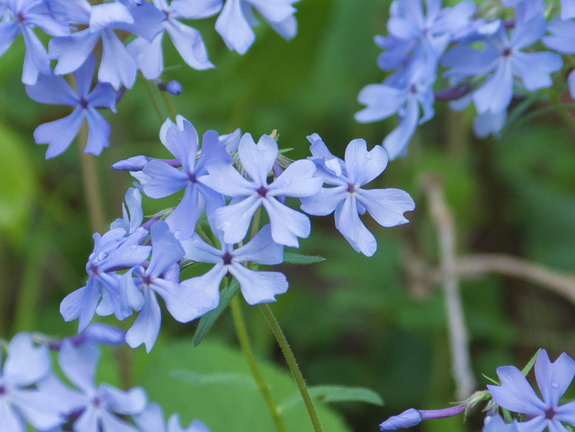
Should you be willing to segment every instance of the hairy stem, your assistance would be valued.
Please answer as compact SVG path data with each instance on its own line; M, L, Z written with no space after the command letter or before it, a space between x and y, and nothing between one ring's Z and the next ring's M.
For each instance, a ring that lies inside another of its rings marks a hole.
M274 400L269 387L265 381L256 361L251 345L242 312L239 298L236 295L231 302L231 307L234 324L239 342L243 352L246 358L252 374L271 414L278 432L286 432L286 427L277 405Z
M294 355L284 334L275 316L267 304L259 304L261 310L265 317L280 347L288 365L291 373L298 387L303 399L315 432L319 432L323 431L321 424L314 405L298 365Z

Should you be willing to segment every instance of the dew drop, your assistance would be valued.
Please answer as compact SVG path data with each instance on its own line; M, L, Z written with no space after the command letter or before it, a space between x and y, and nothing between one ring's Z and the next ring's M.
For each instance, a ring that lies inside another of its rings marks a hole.
M136 245L132 245L131 244L130 249L134 250L138 247Z
M559 387L559 383L556 381L552 381L551 383L551 387L555 389L558 389Z
M366 153L366 159L371 160L372 159L372 155L368 153L367 155Z

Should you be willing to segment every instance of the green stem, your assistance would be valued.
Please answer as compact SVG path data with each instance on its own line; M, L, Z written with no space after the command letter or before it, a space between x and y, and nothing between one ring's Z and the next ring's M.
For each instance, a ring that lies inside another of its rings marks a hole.
M97 172L96 161L96 155L81 153L81 160L83 183L84 191L87 203L91 227L93 232L105 233L105 223L104 209L102 204L100 187ZM78 140L82 145L88 142L88 135L87 124L84 124L81 128L79 133Z
M231 307L235 329L242 349L249 365L250 369L259 389L262 394L274 421L278 432L286 432L286 427L279 410L274 400L269 387L266 383L261 372L258 367L251 345L241 309L241 304L237 295L231 300Z
M154 95L151 84L148 80L144 80L145 86L155 111L160 121L160 123L163 123L165 119L162 113Z
M177 116L177 113L174 105L172 100L167 92L162 91L161 94L164 101L167 107L171 117L173 121L175 121Z
M275 316L267 304L259 304L261 310L265 317L278 343L287 362L293 377L296 382L305 404L315 432L322 432L322 427L314 405L302 375L294 355L280 326Z

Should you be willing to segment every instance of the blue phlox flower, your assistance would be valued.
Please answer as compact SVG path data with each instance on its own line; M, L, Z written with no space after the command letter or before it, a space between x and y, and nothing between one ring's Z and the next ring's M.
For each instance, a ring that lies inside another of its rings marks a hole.
M392 416L382 423L380 425L380 431L391 431L401 429L410 428L417 425L424 420L436 419L450 417L461 414L466 409L466 405L456 405L448 408L433 410L419 410L411 408L396 416Z
M158 335L161 324L161 312L156 295L161 296L170 314L179 322L188 322L195 319L217 306L203 291L191 289L185 285L179 283L179 261L183 258L185 253L180 243L170 231L168 224L163 221L157 221L151 226L152 257L147 268L139 266L123 275L123 282L136 288L141 292L141 299L135 301L135 309L139 310L139 314L136 320L126 335L126 342L134 348L144 343L148 352L152 349ZM133 293L133 288L128 290Z
M359 216L367 211L383 227L392 227L409 222L403 215L406 211L412 211L415 207L414 201L407 192L399 189L361 189L364 185L372 181L384 171L388 162L387 152L380 146L376 146L368 153L366 143L362 138L350 141L345 153L345 162L336 163L333 158L326 158L326 153L331 154L319 136L314 134L307 138L312 144L311 149L314 162L321 168L317 170L325 183L335 187L323 188L315 195L302 199L302 210L311 215L324 216L335 212L336 227L355 250L371 257L376 252L377 244L375 237L365 226Z
M418 124L422 124L432 118L434 114L433 106L434 102L433 84L435 80L435 73L423 69L401 71L390 77L382 84L371 84L363 88L358 95L358 101L367 107L355 114L356 121L363 123L378 121L397 113L399 118L399 124L384 140L383 144L391 160L407 155L407 146ZM420 119L420 106L423 114Z
M561 0L561 19L565 20L571 18L575 17L575 0Z
M487 416L484 421L484 426L481 432L519 432L519 430L516 422L506 423L503 418L499 415L495 415L493 416Z
M135 232L141 225L143 220L142 199L140 191L136 188L129 188L125 195L125 204L122 204L122 209L123 217L116 220L111 224L110 229L123 228L127 236Z
M311 227L307 216L286 206L279 199L285 197L294 197L298 198L314 195L321 187L321 179L314 177L315 166L312 162L305 160L296 161L287 167L284 172L268 184L268 177L274 168L279 152L277 143L270 135L263 135L256 144L250 134L244 134L239 145L238 152L243 168L251 181L242 176L232 165L223 163L213 163L206 165L209 175L200 177L199 181L216 191L233 198L230 204L215 211L215 228L224 232L224 242L231 244L239 243L245 236L253 216L257 209L262 205L266 210L270 220L272 236L276 243L294 247L299 245L297 237L305 238L309 235Z
M0 423L2 430L13 432L23 432L27 430L25 423L26 421L38 430L44 430L52 428L62 423L62 419L58 404L49 393L37 388L38 384L49 377L51 373L51 363L47 349L42 346L35 346L30 333L20 333L11 340L8 346L8 353L3 365L0 357Z
M50 74L49 58L45 48L33 29L36 27L53 36L63 36L69 34L68 26L60 24L50 14L43 0L4 0L4 18L0 23L0 56L8 49L19 34L23 35L26 47L22 78L22 83L30 85L35 83L39 74Z
M181 284L196 291L203 290L214 302L214 309L219 303L219 289L222 279L229 273L236 278L245 299L250 305L276 301L275 296L287 292L288 284L286 277L282 273L267 271L257 271L251 270L241 263L249 262L266 265L275 265L283 262L283 246L273 240L270 225L266 225L246 244L236 249L230 244L223 242L220 250L206 243L196 234L181 242L186 252L185 258L192 261L215 264L206 274L183 281Z
M251 27L257 24L258 22L254 15L253 9L256 9L281 36L288 40L293 38L297 32L297 23L294 16L296 10L292 5L299 0L226 0L226 1L216 23L216 30L221 35L229 49L237 51L240 54L245 54L255 39L255 35Z
M498 31L484 40L485 50L476 50L467 46L459 45L447 52L442 61L444 66L452 68L446 75L465 76L481 75L488 74L486 80L478 89L473 92L473 99L479 113L482 114L488 111L495 113L505 110L511 101L513 93L514 77L528 90L535 90L552 85L550 74L559 70L562 66L561 57L555 53L547 52L526 53L521 50L532 45L540 39L545 32L546 25L544 17L540 14L528 20L521 19L526 15L518 8L518 18L510 38L503 24L499 25Z
M426 10L424 14L421 0L396 0L390 7L390 18L387 25L390 36L394 38L388 44L396 54L400 52L396 49L403 45L403 55L411 57L410 61L418 63L418 67L435 71L438 59L451 41L453 35L459 32L467 26L471 17L475 11L476 7L472 1L463 1L453 8L442 8L442 0L425 0ZM395 39L401 40L403 44L393 43ZM379 63L381 66L385 59L380 57ZM397 63L397 60L391 63Z
M95 59L91 56L74 74L76 81L77 91L73 90L64 78L53 74L41 75L39 81L33 85L26 86L27 95L37 102L51 104L66 105L74 107L74 111L66 117L38 126L34 132L35 141L39 144L47 143L49 145L45 158L52 158L64 152L70 145L79 132L85 119L88 124L88 141L85 149L86 153L100 154L103 149L109 146L110 125L98 111L97 108L108 108L115 112L115 103L116 93L109 84L98 83L94 89L90 90L95 64Z
M95 374L100 356L100 351L96 345L86 344L75 346L69 343L64 343L59 353L59 364L66 377L78 389L77 396L78 400L76 409L78 417L74 422L73 428L74 432L91 432L95 431L110 432L137 432L137 428L125 420L125 416L133 416L141 414L147 405L147 397L145 391L138 387L125 392L107 384L95 385Z
M515 8L519 7L524 9L525 14L524 19L530 19L534 17L538 14L540 14L545 5L543 0L503 0L502 2L505 7L510 8L512 7Z
M571 20L564 20L557 18L548 23L547 30L552 34L549 36L544 36L542 39L545 45L552 49L562 53L572 54L575 53L575 22ZM571 71L568 77L569 88L572 97L575 98L575 71Z
M102 236L96 232L93 237L95 246L86 266L89 277L87 285L73 292L65 297L60 306L60 311L65 321L79 320L79 331L84 330L95 314L101 299L105 300L106 306L101 306L105 310L111 309L118 319L123 320L133 312L129 303L133 303L133 294L124 290L120 285L120 277L116 272L117 270L130 269L139 265L147 259L150 253L150 246L144 246L140 244L147 237L147 230L140 228L126 238L124 228L118 228L108 232Z
M88 24L89 27L65 37L57 37L51 40L49 46L50 57L58 60L55 70L56 74L60 75L73 72L85 62L99 40L102 39L102 57L98 74L98 81L110 83L117 91L121 85L131 89L135 81L138 68L135 60L113 30L122 30L151 40L163 29L162 22L165 15L150 3L146 2L139 6L125 0L91 6L89 16L84 17L82 24Z
M144 165L141 171L132 173L140 182L143 190L146 195L154 199L166 197L183 189L185 190L183 199L168 217L167 222L180 238L188 238L195 230L195 226L203 211L207 208L208 218L211 218L216 209L223 206L225 202L222 194L213 190L197 179L207 174L206 166L209 162L218 161L224 164L231 163L231 157L227 152L225 146L220 143L218 135L215 131L208 131L203 135L202 148L198 159L199 141L196 130L191 123L179 115L175 125L171 120L167 120L163 125L160 132L160 139L162 143L176 158L182 169L161 160L151 160Z
M497 373L501 381L501 385L487 385L496 403L500 406L510 411L525 414L529 420L517 423L518 430L522 432L542 432L546 427L551 431L565 431L564 423L575 426L575 400L559 406L559 401L571 383L575 375L575 361L564 353L559 356L555 362L551 362L546 351L542 349L535 363L535 370L536 380L543 399L537 395L521 371L513 366L504 366L497 368Z
M164 29L150 41L140 37L128 45L128 50L137 61L139 67L146 79L157 79L163 71L163 59L162 42L164 33L167 32L176 48L186 63L193 68L200 70L215 67L208 59L207 50L199 31L182 23L178 19L200 19L214 15L220 11L222 4L222 0L202 0L198 1L182 0L176 0L168 4L166 0L153 0L154 5L166 15L163 24Z
M169 418L167 426L165 425L163 412L161 407L158 404L150 403L144 412L135 418L136 423L142 432L210 432L208 427L205 424L198 420L194 420L187 428L183 428L178 414L174 414Z

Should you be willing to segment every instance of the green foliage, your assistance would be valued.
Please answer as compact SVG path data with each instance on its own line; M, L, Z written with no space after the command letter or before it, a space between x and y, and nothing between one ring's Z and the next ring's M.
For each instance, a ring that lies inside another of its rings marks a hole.
M181 412L183 424L199 417L210 427L211 432L268 432L274 430L274 426L261 394L256 387L242 353L226 344L211 339L194 348L189 341L177 341L155 348L146 360L146 365L137 377L137 381L147 389L150 400L160 402L166 413ZM276 400L280 400L287 394L292 394L298 390L289 373L263 359L257 360ZM312 429L303 404L282 412L289 432L299 432ZM332 432L344 432L349 431L340 417L326 406L319 406L318 411L325 430Z

